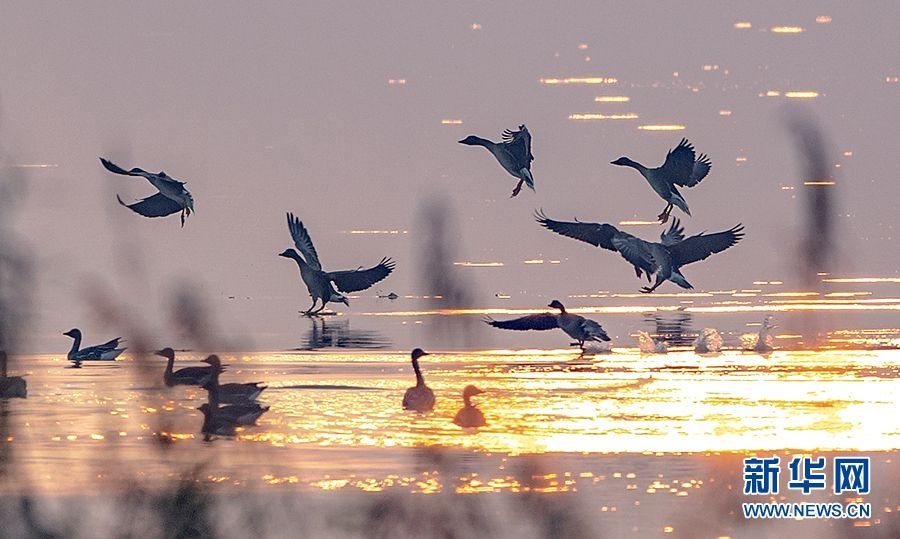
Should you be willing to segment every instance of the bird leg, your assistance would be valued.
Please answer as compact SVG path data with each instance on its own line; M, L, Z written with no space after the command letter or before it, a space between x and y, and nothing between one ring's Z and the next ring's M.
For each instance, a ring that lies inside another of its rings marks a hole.
M642 277L642 273L641 269L637 266L634 266L634 268L636 275L639 279Z
M651 287L641 287L640 292L648 294L654 292L656 288L657 288L662 284L663 280L659 280Z
M313 302L310 308L309 308L305 311L302 313L306 316L310 316L312 315L318 301L318 298L313 298Z
M185 224L186 214L184 207L181 212L181 224L182 228L183 228Z
M519 181L513 191L510 198L516 197L520 192L522 188L524 181L525 180L519 180Z
M673 208L673 204L669 203L666 207L661 214L658 215L658 220L663 224L667 222L669 218L671 212Z

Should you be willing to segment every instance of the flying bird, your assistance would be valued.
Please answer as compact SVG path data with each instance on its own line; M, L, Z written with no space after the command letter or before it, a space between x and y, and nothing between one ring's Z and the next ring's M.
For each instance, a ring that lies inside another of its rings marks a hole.
M416 385L407 389L404 396L402 405L405 410L413 410L423 413L431 411L435 405L435 397L433 392L425 383L418 361L423 356L429 355L420 348L415 348L411 354L411 359L416 378Z
M534 181L531 171L531 163L534 159L531 149L531 135L523 123L517 131L505 130L502 134L502 142L497 143L472 135L458 142L462 144L473 146L483 146L492 154L506 171L519 180L510 197L518 196L524 182L530 189L534 190Z
M62 334L74 339L73 345L67 355L68 360L74 362L74 368L80 368L83 361L111 361L116 359L126 348L118 348L119 344L122 339L118 337L102 344L81 349L82 335L80 329L74 328Z
M328 302L342 303L349 306L349 301L342 293L350 293L367 289L388 276L394 268L395 264L390 258L383 258L379 264L370 268L329 272L323 271L316 251L308 232L301 221L291 213L287 213L287 218L289 230L297 250L287 249L278 255L293 259L298 265L301 277L306 286L313 301L312 306L303 314L312 315L322 311ZM314 309L320 300L322 304L318 310Z
M101 163L109 171L116 174L142 177L149 181L159 192L132 204L127 204L117 195L119 203L142 216L149 217L162 217L181 212L181 223L183 228L186 219L194 210L192 196L185 187L185 183L172 178L162 171L158 173L149 173L137 167L127 171L106 159L100 158Z
M652 274L656 274L656 283L651 287L645 287L640 290L645 293L651 293L665 281L670 280L682 288L689 289L693 288L681 272L681 267L707 258L711 255L725 250L739 242L744 237L743 226L739 224L729 230L709 234L705 232L685 238L678 219L674 219L669 228L660 235L661 243L649 242L622 231L609 224L555 221L546 217L542 212L537 212L535 218L542 226L558 234L582 241L618 253L633 266L636 274L640 278L645 273L649 283Z
M687 139L683 138L678 146L668 152L665 162L657 168L649 168L626 157L621 157L610 164L621 166L627 166L635 169L645 178L656 193L668 203L658 218L663 224L667 221L674 206L678 206L686 215L691 215L687 203L678 190L676 186L691 187L695 186L707 176L711 167L711 162L705 154L696 157L694 147Z
M484 393L485 392L472 385L467 385L464 389L462 396L463 397L464 405L457 413L453 420L453 423L464 428L475 428L484 426L486 423L484 415L478 407L471 403L471 397Z
M611 339L598 323L585 317L567 312L563 304L557 300L553 300L547 307L560 310L560 313L543 313L533 314L512 320L498 321L491 318L486 318L485 323L499 329L516 330L520 331L533 330L541 331L561 328L568 336L578 341L572 344L584 348L585 341L610 341Z

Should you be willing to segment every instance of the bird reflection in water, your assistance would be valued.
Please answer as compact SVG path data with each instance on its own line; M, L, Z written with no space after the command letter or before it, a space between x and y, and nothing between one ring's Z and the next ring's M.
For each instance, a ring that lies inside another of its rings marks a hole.
M667 348L670 347L687 346L692 345L698 334L691 330L692 318L692 314L682 311L678 311L674 313L656 313L646 316L644 321L651 326L650 334L656 342L664 343Z
M326 348L344 348L383 349L389 347L391 342L376 331L351 329L349 320L344 319L334 320L319 318L309 318L310 328L303 344L300 350L314 350Z

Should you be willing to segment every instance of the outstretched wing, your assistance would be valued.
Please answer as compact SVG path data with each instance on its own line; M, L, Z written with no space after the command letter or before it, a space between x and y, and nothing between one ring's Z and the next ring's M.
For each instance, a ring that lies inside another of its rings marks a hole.
M526 330L538 330L540 331L558 328L557 315L549 313L541 313L539 314L532 314L516 319L501 321L494 320L490 318L485 318L485 323L494 327L502 329L523 331Z
M170 215L178 212L182 210L181 204L167 197L161 193L157 193L138 202L128 205L117 195L118 202L122 205L139 214L146 217L160 217Z
M145 178L151 174L139 168L133 168L130 170L125 170L114 163L104 158L99 158L104 167L109 171L116 174L132 176L145 177ZM164 176L164 172L160 174Z
M287 213L287 220L290 233L296 247L301 253L309 266L316 270L321 270L321 264L314 246L308 232L301 221L291 213Z
M744 236L743 225L739 224L726 231L710 234L703 233L690 237L675 245L668 247L675 267L688 264L708 258L712 254L719 253L738 243Z
M649 275L656 272L659 266L652 254L651 245L647 242L629 234L623 233L616 236L612 239L612 243L624 259L634 266L644 270Z
M683 186L691 186L690 179L693 172L696 155L692 144L685 137L680 142L678 146L668 152L666 159L661 168L663 173L672 183Z
M692 172L687 182L681 185L688 187L693 187L706 177L711 168L711 162L708 156L702 153L693 164Z
M531 149L531 134L523 123L517 131L505 130L502 134L502 138L509 152L520 162L524 164L525 168L530 168L530 164L534 159Z
M612 238L621 231L608 224L557 221L547 218L542 210L535 213L535 217L536 221L549 230L568 237L610 250L615 251L616 249L612 242Z
M329 278L333 281L339 291L349 293L364 290L387 277L393 270L395 266L395 262L389 258L383 258L379 264L371 268L365 269L338 271L328 273Z
M680 242L684 239L684 228L681 226L678 218L673 218L672 222L668 230L661 233L660 238L663 245L670 246Z

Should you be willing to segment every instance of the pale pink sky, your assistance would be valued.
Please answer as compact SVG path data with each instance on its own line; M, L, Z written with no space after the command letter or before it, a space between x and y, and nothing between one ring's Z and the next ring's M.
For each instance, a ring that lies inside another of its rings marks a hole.
M900 84L885 79L900 76L899 6L897 2L678 2L578 2L560 6L549 3L345 2L10 2L5 3L0 23L0 139L5 165L48 162L56 168L16 170L29 181L29 195L16 214L16 229L29 239L39 273L34 339L54 339L38 349L65 347L69 341L58 334L75 325L101 332L85 301L86 283L104 282L149 325L160 328L173 281L188 279L213 301L232 295L260 300L248 320L240 309L220 313L223 326L263 333L288 331L308 299L292 263L274 255L290 245L283 214L292 210L306 223L328 270L374 264L385 254L397 259L397 272L378 289L415 294L415 218L422 198L438 192L458 211L464 260L507 262L505 268L472 270L481 294L490 299L496 291L553 296L558 291L637 290L632 270L615 255L546 232L533 223L532 210L542 207L552 218L607 222L656 216L664 205L635 172L607 164L622 154L654 167L683 135L714 161L711 176L685 194L695 217L684 219L688 233L746 224L747 236L739 247L684 270L700 289L744 287L754 280L789 277L799 203L782 186L798 185L800 168L783 121L790 99L758 96L769 90L816 90L822 95L804 104L827 130L837 168L843 272L896 276L899 189L895 156L900 135ZM139 217L116 205L115 192L130 200L154 192L143 180L111 176L98 164L98 155L188 181L198 211L181 230L175 217L157 221ZM507 199L514 182L484 150L455 143L469 133L493 139L522 122L533 133L537 192ZM617 77L617 85L542 85L541 77ZM639 120L574 122L569 113L639 113ZM647 123L683 123L686 131L654 134L636 128ZM406 236L358 236L341 233L351 229L401 229ZM597 95L628 95L629 104L594 103ZM563 259L559 266L524 266L532 258ZM658 226L629 229L648 239L658 236ZM771 33L774 26L803 26L800 34ZM123 260L136 253L144 270L135 273ZM739 21L752 22L752 30L734 29ZM441 119L461 119L462 125L441 125Z

